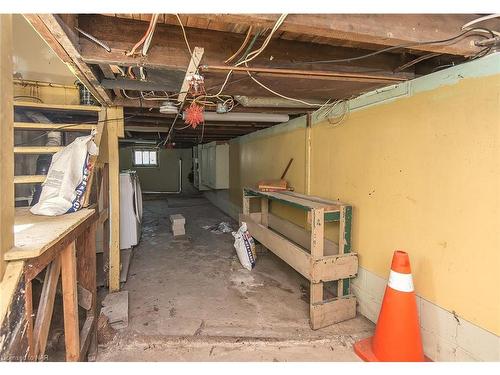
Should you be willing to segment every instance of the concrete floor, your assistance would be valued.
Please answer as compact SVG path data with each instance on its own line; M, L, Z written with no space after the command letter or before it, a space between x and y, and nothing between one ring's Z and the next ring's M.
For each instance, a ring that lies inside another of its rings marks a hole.
M236 229L237 224L202 197L170 197L164 200L145 201L142 238L139 246L135 248L128 279L122 288L129 291L129 327L119 332L115 339L105 347L99 348L98 361L359 361L352 349L352 343L373 333L373 324L361 316L317 331L309 329L308 305L304 291L308 290L308 281L269 251L258 254L256 268L249 272L240 265L233 246L232 234L215 234L201 227L227 221ZM170 232L169 214L182 213L186 219L186 237L174 239Z

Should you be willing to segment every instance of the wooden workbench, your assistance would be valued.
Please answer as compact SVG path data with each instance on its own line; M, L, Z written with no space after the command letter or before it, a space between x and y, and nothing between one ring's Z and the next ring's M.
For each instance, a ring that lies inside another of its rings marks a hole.
M317 197L304 195L291 192L264 192L251 188L243 188L243 213L240 217L240 222L246 222L249 233L264 246L274 253L303 276L310 281L310 320L312 329L318 329L356 316L356 299L350 292L349 278L356 276L358 268L357 254L351 252L350 238L351 234L352 206L339 201L332 201ZM274 201L293 207L307 212L308 221L312 227L310 232L292 223L273 215L269 211L269 203ZM339 242L335 243L324 238L324 224L328 222L339 222ZM334 281L337 285L334 298L324 299L324 283ZM253 197L260 199L261 212L250 213L250 201Z
M62 285L66 355L67 361L76 361L84 359L90 347L96 348L96 274L95 251L95 230L98 217L95 208L86 208L74 213L53 217L32 215L27 208L17 208L15 216L15 247L6 253L4 257L7 261L24 260L25 306L26 332L28 351L27 360L39 360L44 358L59 276L62 280ZM46 270L40 299L35 316L33 307L32 282L43 270ZM78 309L79 305L86 310L85 320L80 330L79 324Z

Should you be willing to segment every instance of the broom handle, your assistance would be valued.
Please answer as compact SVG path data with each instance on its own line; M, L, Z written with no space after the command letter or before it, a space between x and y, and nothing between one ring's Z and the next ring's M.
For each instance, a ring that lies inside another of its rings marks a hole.
M293 161L293 158L291 158L286 167L280 179L283 180L285 177L287 173L289 168Z

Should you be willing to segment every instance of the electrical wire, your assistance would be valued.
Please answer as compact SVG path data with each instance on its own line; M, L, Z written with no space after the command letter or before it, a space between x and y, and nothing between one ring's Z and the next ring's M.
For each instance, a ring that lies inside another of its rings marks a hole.
M160 14L154 14L152 18L152 26L150 31L144 42L142 50L142 56L147 56L147 53L149 49L151 43L156 27L159 15Z
M455 42L460 39L474 35L485 37L485 35L481 34L471 34L479 31L483 32L487 32L494 37L495 36L494 32L488 29L484 28L472 28L464 31L452 37L446 39L430 41L414 42L406 43L388 47L363 55L355 57L349 58L326 60L304 61L299 61L290 63L291 65L312 64L335 63L356 61L375 56L379 54L391 51L402 48L406 48L418 46L440 44Z
M194 60L194 57L188 40L187 37L184 26L181 20L179 15L176 12L175 16L176 16L182 30L183 35L184 39L185 42L190 55Z
M400 72L422 61L426 60L442 55L441 53L431 53L419 57L413 60L398 67L393 71L395 72Z
M151 30L153 27L154 16L152 16L149 24L148 28L143 36L133 47L130 51L126 53L127 56L131 56L135 54L136 49L140 47L145 41L151 31Z
M253 26L249 26L246 36L244 40L239 48L234 54L224 61L226 64L230 62L239 55L242 50L243 50L250 39L253 28Z
M104 49L109 53L111 52L111 48L105 43L101 41L95 37L88 33L75 26L74 28L83 35Z

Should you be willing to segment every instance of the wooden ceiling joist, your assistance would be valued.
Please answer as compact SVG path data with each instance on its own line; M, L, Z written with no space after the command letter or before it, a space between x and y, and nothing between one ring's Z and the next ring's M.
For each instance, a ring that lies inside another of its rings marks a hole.
M361 48L374 49L424 41L444 40L460 33L463 25L480 16L471 14L289 14L280 28L282 39L297 39L301 36L308 36L316 43L321 43L337 45L356 46ZM275 14L187 14L188 19L235 25L246 27L252 26L256 27L271 28L275 23L279 15ZM479 52L481 48L475 47L470 38L465 38L453 44L416 45L408 48L412 50L466 56L472 55ZM490 22L498 26L500 21L494 20Z
M139 64L146 67L162 69L185 69L191 59L185 44L180 28L168 25L158 25L155 32L154 42L146 58L138 56L130 56L124 55L141 37L145 30L145 23L139 21L94 15L79 15L79 22L80 27L111 47L112 51L108 52L87 39L80 39L82 59L88 63L97 64L115 64L129 66L135 66ZM266 49L252 64L265 67L293 67L298 69L325 70L325 66L314 66L306 64L297 65L296 62L305 61L355 57L360 53L352 48L325 46L314 48L314 44L302 42L273 39ZM242 42L242 36L234 33L191 28L186 30L191 45L202 46L205 50L202 64L213 65L220 65L240 47ZM347 67L351 72L377 71L380 75L387 74L392 75L391 71L402 63L401 57L393 54L381 54L366 61L349 63ZM337 64L336 68L340 69L347 64ZM408 77L408 73L402 73L399 77Z
M65 25L59 16L52 14L24 14L25 18L58 56L63 62L67 64L76 76L89 90L96 99L102 104L110 104L113 102L105 89L100 86L98 78L92 70L82 59L79 52L78 47L74 42L78 39ZM64 15L65 20L72 19L76 23L76 15L73 19L68 15Z

